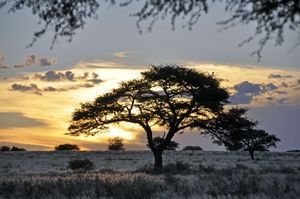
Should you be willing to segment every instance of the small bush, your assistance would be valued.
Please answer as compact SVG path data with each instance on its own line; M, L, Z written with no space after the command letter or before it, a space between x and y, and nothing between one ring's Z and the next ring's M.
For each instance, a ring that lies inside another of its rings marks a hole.
M76 145L70 144L60 144L62 145L55 146L55 150L57 151L72 150L70 151L79 150L81 149Z
M185 150L196 151L203 151L203 149L199 146L187 146L185 147L181 150Z
M68 168L69 168L74 171L86 171L94 169L94 163L88 159L74 159L76 160L72 160L68 162Z
M26 149L17 147L15 146L11 146L13 147L9 150L12 151L26 151Z
M175 163L170 163L166 165L163 167L163 171L167 173L175 173L173 174L182 173L190 173L191 169L190 168L190 164L179 161L178 161L174 164Z
M1 146L0 149L0 151L4 152L5 151L10 151L10 147L6 146Z
M287 152L296 152L296 153L300 152L300 150L296 149L292 150L285 151Z
M125 150L124 145L124 139L119 137L116 137L108 139L108 144L109 142L108 149L110 150L117 151L121 151Z

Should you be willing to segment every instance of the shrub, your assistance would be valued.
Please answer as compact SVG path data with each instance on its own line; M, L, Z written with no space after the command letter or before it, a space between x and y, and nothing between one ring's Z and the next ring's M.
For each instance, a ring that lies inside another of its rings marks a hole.
M26 151L26 149L17 147L15 146L11 146L13 147L9 150L12 151Z
M185 147L181 150L185 150L196 151L203 151L203 149L199 146L187 146Z
M94 163L88 159L74 159L76 160L72 160L68 162L68 168L69 168L74 171L86 171L94 169Z
M69 144L60 144L62 145L55 146L55 149L56 151L73 150L71 151L76 150L80 150L80 149L77 145Z
M124 145L124 139L119 137L116 137L108 139L109 144L108 147L109 150L117 151L121 151L125 150Z
M288 152L300 152L300 150L296 149L292 150L285 151Z
M0 149L0 151L4 152L5 151L10 151L10 147L6 146L1 146Z
M190 171L190 164L179 161L178 161L174 164L175 163L170 163L164 166L163 169L164 172L169 173L175 174L180 173L190 173L191 169Z

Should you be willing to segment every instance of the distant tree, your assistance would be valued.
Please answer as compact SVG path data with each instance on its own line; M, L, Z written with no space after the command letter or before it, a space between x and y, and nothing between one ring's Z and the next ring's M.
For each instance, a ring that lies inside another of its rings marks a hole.
M251 41L259 36L259 48L252 53L257 55L260 59L263 48L268 41L274 39L276 45L281 45L284 40L284 33L286 29L293 31L298 34L300 26L300 0L230 0L232 1L224 0L166 0L162 1L154 0L145 0L141 5L141 9L131 15L137 18L137 26L140 31L142 30L141 25L142 22L149 21L148 30L151 30L156 21L170 18L174 30L176 18L183 18L186 22L185 27L191 28L198 22L202 15L206 14L212 6L217 2L222 3L226 11L230 13L229 18L218 23L226 29L241 24L247 25L254 24L255 28L254 34L243 41L241 45ZM121 1L109 0L81 0L77 1L69 0L60 1L56 0L47 1L33 0L2 0L0 4L0 9L9 4L9 12L15 12L21 9L27 8L31 10L33 14L38 16L43 27L38 31L34 33L34 38L30 46L40 37L50 30L54 30L54 35L51 47L59 37L66 37L70 42L78 29L82 29L89 18L96 18L98 9L102 3L107 2L112 5L117 4L122 7L140 2L137 0L125 0ZM294 46L300 45L299 39Z
M185 147L181 150L185 150L196 151L203 151L203 149L199 146L187 146Z
M247 109L239 108L231 108L228 112L224 112L216 119L210 121L210 127L205 133L211 136L213 140L213 142L219 145L224 145L227 150L235 151L239 150L243 150L248 151L252 159L254 159L254 151L265 151L272 147L276 147L276 143L281 140L274 135L268 134L265 130L256 129L257 122L252 121L248 119L246 115Z
M0 149L0 151L4 152L5 151L10 151L10 147L6 146L1 146Z
M108 140L109 146L108 144L108 149L114 151L121 151L125 150L124 145L124 139L120 137L116 137L112 138L109 138Z
M160 146L158 145L162 145L164 141L164 137L160 137L158 136L153 138L153 143L156 148ZM175 151L178 147L179 149L179 146L180 144L174 141L171 141L168 145L165 150L173 150ZM149 144L147 144L147 147L150 148Z
M164 65L160 66L153 66L147 71L141 73L141 78L121 83L119 88L113 90L96 98L94 102L82 104L80 109L76 109L73 115L73 120L68 129L68 135L78 136L82 134L89 135L94 135L98 133L107 132L110 124L131 123L138 125L143 128L147 138L148 144L154 156L155 162L155 169L161 170L162 166L162 154L172 140L175 134L182 133L188 129L199 128L197 129L206 128L206 124L213 118L217 116L227 102L229 95L226 89L220 87L220 80L210 74L174 65ZM153 128L158 127L164 128L167 132L162 144L155 146L153 140Z
M76 150L80 150L80 149L77 145L71 144L60 144L62 145L55 146L55 150L58 151L63 151L67 150L68 151L72 150L72 151Z
M26 151L26 149L17 147L15 146L11 146L13 147L9 150L12 151Z

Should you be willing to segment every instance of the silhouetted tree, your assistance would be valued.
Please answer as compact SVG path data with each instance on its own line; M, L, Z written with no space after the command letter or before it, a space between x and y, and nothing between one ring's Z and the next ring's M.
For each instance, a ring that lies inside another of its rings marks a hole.
M80 149L77 145L71 144L60 144L62 145L55 146L55 150L58 151L60 151L69 150L67 151L72 150L80 150Z
M0 151L4 152L5 151L10 151L10 147L6 146L1 146L0 149Z
M149 21L148 30L151 30L156 21L162 19L170 18L174 30L176 18L183 18L186 22L185 27L191 29L199 20L202 15L207 13L212 5L217 2L224 4L226 11L230 12L231 16L226 20L219 22L226 29L239 24L243 24L247 25L251 23L256 25L255 32L240 45L242 45L261 35L259 42L259 48L252 53L257 55L259 59L264 46L270 39L275 39L275 45L281 45L284 40L284 32L287 28L292 31L299 32L300 22L300 0L207 0L145 0L141 5L141 9L131 15L137 18L137 28L141 31L141 23L145 21ZM70 42L73 36L78 29L84 28L87 19L96 18L96 12L101 3L107 2L112 5L116 4L122 7L140 2L137 0L125 0L121 1L109 0L66 0L62 1L56 0L43 1L37 0L3 0L0 4L0 9L9 3L10 7L9 12L15 12L24 8L30 8L33 14L38 16L42 25L42 29L34 33L34 38L31 45L48 30L54 30L54 35L51 47L59 37L67 37ZM296 45L300 44L299 40Z
M160 137L158 136L153 138L153 143L156 148L160 147L158 146L162 144L163 144L164 140L164 137ZM180 144L174 141L171 141L168 145L165 150L173 150L175 151L178 147L179 149L179 146ZM147 144L147 147L150 148L149 144Z
M196 151L203 151L203 149L199 146L187 146L185 147L181 150L185 150Z
M204 128L209 120L215 117L221 111L229 96L228 92L224 89L220 87L220 80L210 74L174 65L153 66L147 71L141 73L141 78L121 83L119 87L111 91L96 98L93 102L82 104L80 109L76 109L73 115L73 120L68 130L68 135L78 136L82 134L89 135L94 135L98 133L107 132L110 124L122 123L126 122L136 124L143 128L146 134L149 147L154 154L155 162L155 168L160 170L162 167L162 154L169 144L176 133L184 133L184 130L196 128ZM153 134L152 127L159 126L166 130L166 134L162 144L155 146L153 140Z
M113 138L109 138L108 141L109 144L108 147L109 150L117 151L121 151L125 150L124 145L124 139L123 139L119 137L115 137Z
M9 150L12 151L26 151L26 149L17 147L15 146L11 146L13 147Z
M214 143L225 146L227 150L235 151L239 150L243 150L248 151L252 159L254 159L254 151L265 151L272 147L276 147L276 142L281 141L274 135L269 135L265 130L256 129L257 122L249 120L246 115L247 109L239 108L232 108L228 112L224 112L216 119L210 121L210 127L204 132L212 137Z

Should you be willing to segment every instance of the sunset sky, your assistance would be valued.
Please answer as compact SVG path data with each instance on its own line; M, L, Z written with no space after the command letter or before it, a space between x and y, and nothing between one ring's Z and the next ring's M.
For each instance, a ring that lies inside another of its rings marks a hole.
M179 20L174 32L169 21L159 21L151 32L139 34L133 17L128 15L135 11L135 7L125 8L103 6L99 11L97 20L89 20L84 29L77 32L71 43L61 39L50 49L53 32L48 33L37 41L33 47L25 48L31 41L34 32L40 28L37 24L37 18L31 14L30 10L25 10L12 14L7 14L7 6L0 11L0 145L13 145L24 147L29 150L52 150L55 145L66 143L78 144L83 150L103 150L107 148L107 138L115 136L120 136L124 138L127 149L145 149L146 139L143 130L131 125L121 126L112 126L108 134L103 134L92 137L73 137L64 135L70 122L72 113L83 102L92 100L97 96L118 86L118 82L139 77L140 72L145 70L152 64L161 64L172 63L183 65L212 73L223 80L222 85L230 90L231 94L230 100L232 104L250 108L249 117L260 122L259 126L270 133L275 134L282 140L275 150L282 151L293 149L300 149L300 45L291 51L297 39L297 34L286 31L285 43L279 47L275 47L273 42L267 45L262 53L262 59L259 63L256 57L250 56L251 51L256 50L258 45L256 40L242 47L238 47L239 43L245 39L254 32L254 26L241 26L220 32L216 22L227 16L219 6L215 7L209 14L202 17L192 30L182 28ZM175 140L180 143L182 147L188 145L199 145L205 150L223 150L223 148L214 145L206 138L195 132L188 132L182 135L176 135Z

